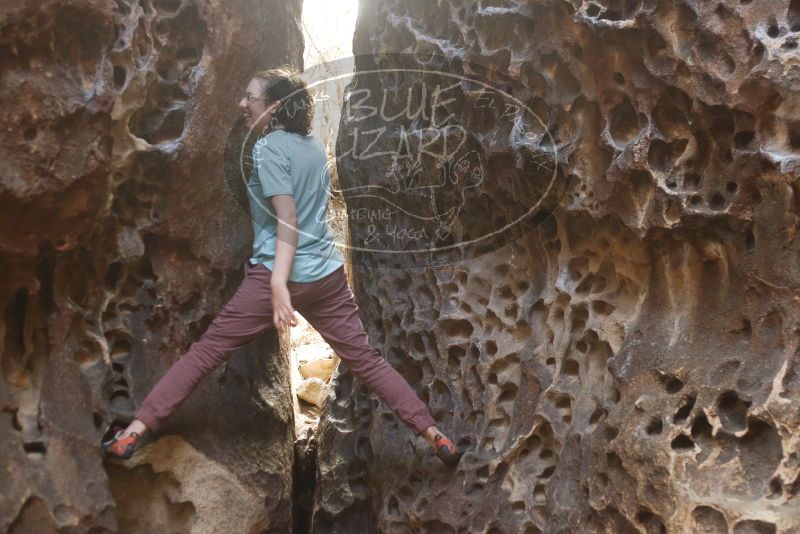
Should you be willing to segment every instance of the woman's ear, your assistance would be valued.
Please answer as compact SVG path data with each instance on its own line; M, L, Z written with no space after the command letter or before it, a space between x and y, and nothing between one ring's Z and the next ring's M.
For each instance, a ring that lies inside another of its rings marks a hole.
M268 107L268 111L272 114L274 114L282 102L278 100L274 102Z

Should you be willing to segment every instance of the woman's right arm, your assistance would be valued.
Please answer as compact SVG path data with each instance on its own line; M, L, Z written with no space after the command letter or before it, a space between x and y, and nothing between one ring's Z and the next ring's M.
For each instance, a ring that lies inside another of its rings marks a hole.
M287 285L288 280L296 250L298 236L296 207L292 195L277 195L270 198L278 220L277 226L276 253L273 271L271 277L271 286L272 290L274 323L277 329L285 325L296 326L297 322Z

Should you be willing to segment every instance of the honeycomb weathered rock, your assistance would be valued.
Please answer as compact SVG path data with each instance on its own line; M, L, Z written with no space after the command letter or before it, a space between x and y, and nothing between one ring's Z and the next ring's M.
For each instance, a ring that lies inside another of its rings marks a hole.
M320 426L314 532L473 532L504 533L571 532L792 532L800 529L798 509L800 414L800 240L800 99L800 3L783 0L727 2L663 1L364 0L354 42L357 71L426 68L505 84L546 123L553 142L522 147L514 138L514 120L493 108L479 115L474 84L461 83L448 125L403 118L383 121L384 139L397 140L401 127L432 136L461 123L469 133L468 144L487 172L452 223L452 235L462 240L485 234L541 198L542 190L513 190L510 185L532 175L531 156L548 154L556 176L555 194L517 234L468 251L459 248L425 267L425 254L399 254L395 231L375 241L375 228L350 217L352 244L373 250L354 250L356 293L371 340L415 387L445 431L463 439L467 452L457 470L449 471L434 460L427 447L340 367L327 415ZM363 186L383 186L389 158L357 159L353 131L377 120L366 113L343 116L338 143L339 177L352 214L362 208L377 211L386 198L366 200L353 193ZM388 91L394 104L433 75L395 72L357 76L350 90ZM423 163L418 173L400 176L432 181L441 170ZM431 210L445 211L454 195L434 199ZM413 195L398 200L398 211L415 207Z
M301 64L300 0L262 2L253 0L50 0L35 2L0 2L0 122L4 131L0 144L0 273L0 354L0 463L3 467L0 532L144 532L218 532L221 524L238 531L287 532L291 523L293 424L287 358L270 356L289 349L273 332L260 339L209 376L163 428L174 446L156 443L148 454L161 463L132 468L102 465L99 440L111 421L128 419L163 371L201 334L241 280L251 244L250 221L233 200L222 170L225 141L235 124L238 99L254 71L284 63ZM225 505L237 507L237 519L214 517ZM214 490L226 488L215 504Z

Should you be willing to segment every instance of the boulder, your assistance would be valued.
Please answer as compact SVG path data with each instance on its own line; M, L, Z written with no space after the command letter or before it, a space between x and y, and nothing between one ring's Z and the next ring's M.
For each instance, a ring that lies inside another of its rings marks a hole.
M328 394L328 388L326 383L322 380L318 378L305 378L297 387L296 394L300 399L305 401L318 407L322 407L324 404Z
M303 364L299 368L301 375L305 378L317 378L327 383L329 380L338 362L338 358L320 358L322 359L313 360Z
M319 469L313 532L791 532L800 530L796 493L800 472L796 456L800 400L798 372L800 304L799 174L800 156L798 2L603 1L382 2L362 1L353 45L358 73L337 140L338 175L348 208L356 296L369 337L428 405L438 425L467 449L458 469L447 470L430 456L428 444L414 435L345 368L331 383L333 393L318 430Z
M299 24L301 1L159 0L1 2L0 7L0 47L2 51L0 215L0 353L0 463L3 467L0 532L288 532L291 528L293 421L286 338L267 332L212 372L163 426L151 451L126 465L103 464L99 442L112 423L128 421L159 377L200 337L240 283L251 246L251 224L241 199L241 177L229 171L238 161L224 161L245 138L236 104L253 72L287 62L301 66L303 45ZM137 513L153 510L152 518Z

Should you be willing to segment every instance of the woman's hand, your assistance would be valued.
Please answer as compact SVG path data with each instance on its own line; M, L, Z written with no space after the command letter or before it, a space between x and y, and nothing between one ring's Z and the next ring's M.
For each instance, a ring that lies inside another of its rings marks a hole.
M299 323L295 315L295 311L291 303L291 297L286 283L284 282L273 280L271 284L271 289L273 309L273 319L276 329L286 325L295 326Z

